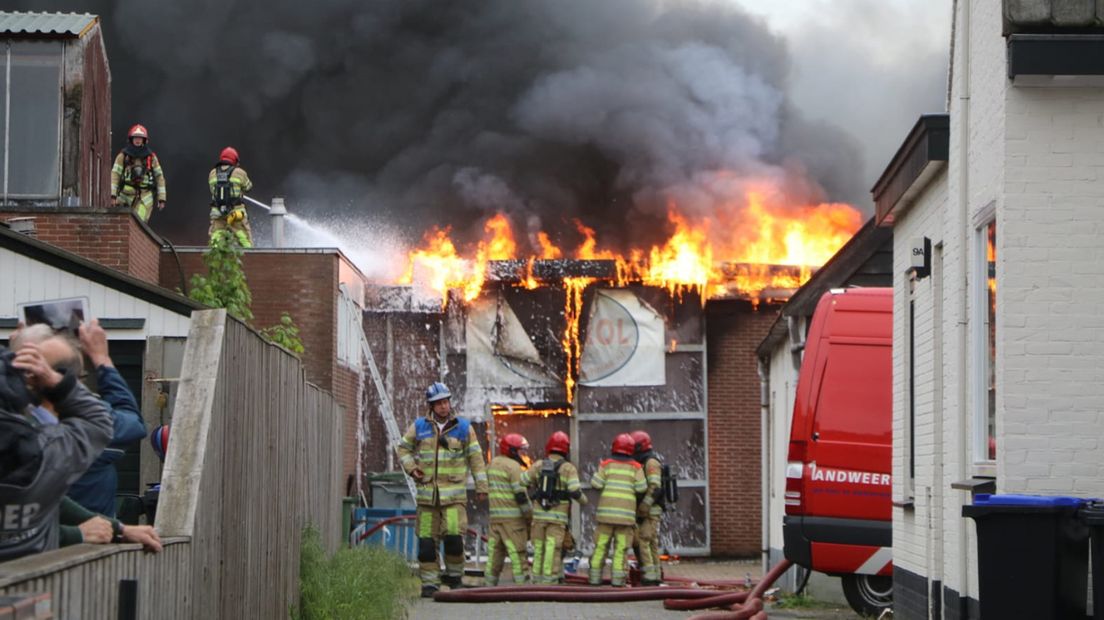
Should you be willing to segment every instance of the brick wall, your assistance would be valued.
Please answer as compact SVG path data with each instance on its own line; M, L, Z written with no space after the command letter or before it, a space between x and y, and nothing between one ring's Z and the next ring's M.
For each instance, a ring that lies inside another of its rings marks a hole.
M46 207L30 209L7 209L0 213L0 220L34 217L35 237L39 240L56 246L107 267L127 273L152 284L159 284L160 241L126 209L51 208Z
M711 551L714 556L757 556L761 550L760 384L755 351L766 335L776 315L776 308L760 308L757 312L745 301L713 301L707 305L708 387L708 419Z
M358 373L343 365L337 364L334 370L332 392L335 399L342 407L343 419L343 428L341 437L342 461L343 465L342 492L348 495L352 479L356 471L357 439L357 423L358 409L357 394L359 379Z

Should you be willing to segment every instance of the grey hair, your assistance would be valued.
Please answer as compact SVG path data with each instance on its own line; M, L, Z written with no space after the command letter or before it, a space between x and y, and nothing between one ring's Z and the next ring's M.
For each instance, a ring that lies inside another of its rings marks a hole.
M47 324L33 324L17 331L10 340L10 349L16 352L26 344L41 344L53 338L57 338L66 344L70 352L68 358L55 365L55 369L69 371L79 378L83 374L84 368L83 357L78 343L72 338L66 335L57 333Z

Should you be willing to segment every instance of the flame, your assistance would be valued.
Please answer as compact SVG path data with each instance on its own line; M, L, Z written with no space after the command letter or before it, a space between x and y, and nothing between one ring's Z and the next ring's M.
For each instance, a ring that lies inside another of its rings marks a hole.
M553 243L546 232L540 231L537 236L540 252L540 258L543 260L553 260L563 258L563 251Z
M672 207L667 216L676 230L663 247L653 246L650 251L647 268L643 270L642 279L645 284L666 288L671 294L680 297L684 292L691 291L698 293L704 304L705 290L709 283L717 280L713 259L713 251L708 239L707 229L703 227L691 227Z
M583 302L583 294L585 290L594 280L593 278L577 277L566 277L563 281L565 289L565 305L564 309L565 325L565 331L561 340L566 360L566 366L564 379L567 402L573 403L576 379L579 373L579 363L581 355L581 344L579 340L580 324Z
M575 251L575 258L582 260L616 260L619 258L610 250L596 251L597 245L597 241L594 229L587 226L578 220L575 220L576 229L584 236L584 240Z

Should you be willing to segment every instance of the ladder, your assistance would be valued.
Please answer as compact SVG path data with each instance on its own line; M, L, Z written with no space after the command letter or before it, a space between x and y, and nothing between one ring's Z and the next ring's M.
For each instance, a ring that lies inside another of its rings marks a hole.
M380 398L380 412L384 422L390 450L401 441L402 435L395 417L391 399L386 389L364 331L362 327L355 331L359 336L361 355L370 372L372 379ZM410 493L412 501L416 501L417 496L413 478L403 475ZM349 310L356 316L362 316L360 309L351 300L345 299L350 306ZM388 459L393 457L388 453Z

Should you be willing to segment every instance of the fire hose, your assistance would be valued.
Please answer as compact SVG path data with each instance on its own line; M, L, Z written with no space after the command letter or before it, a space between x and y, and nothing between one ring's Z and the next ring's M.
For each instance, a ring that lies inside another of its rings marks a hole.
M627 602L657 600L672 598L708 597L715 593L707 590L689 588L681 589L664 587L626 588L591 588L567 590L563 587L553 586L547 589L537 589L533 587L516 586L501 588L479 588L438 592L433 596L436 602L475 603L518 602Z
M693 602L701 606L695 607L683 607L686 601L665 600L664 607L670 609L669 604L680 604L680 609L700 609L728 605L732 606L728 610L719 612L711 612L692 616L689 620L745 620L751 618L758 619L767 617L763 609L762 596L768 588L793 565L789 560L783 560L772 568L746 596L744 602L738 601L731 595L724 595L700 599Z

